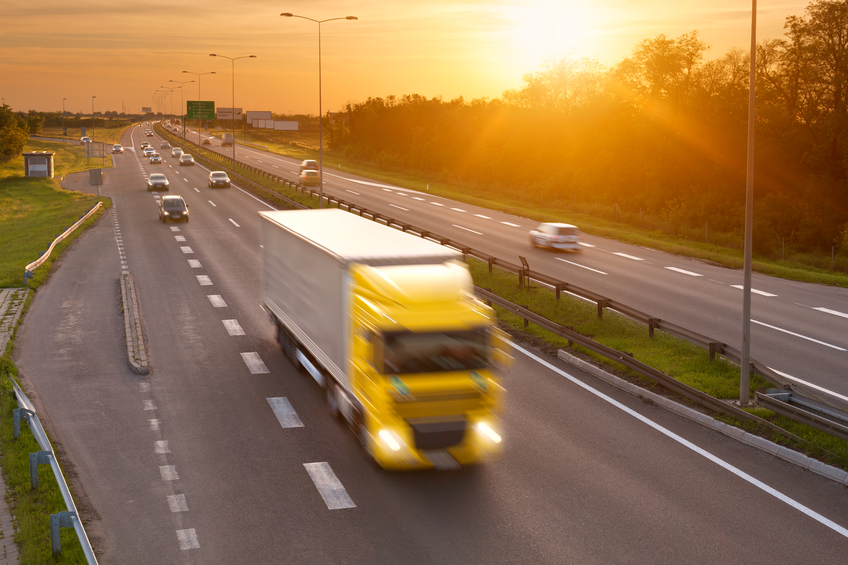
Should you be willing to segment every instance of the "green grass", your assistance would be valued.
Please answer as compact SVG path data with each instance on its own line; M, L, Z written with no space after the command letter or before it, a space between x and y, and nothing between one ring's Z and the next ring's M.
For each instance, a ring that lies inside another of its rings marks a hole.
M123 132L131 126L124 126L116 128L95 128L94 133L93 141L111 144L120 143ZM61 128L48 128L44 127L40 135L61 138L63 133ZM66 138L77 141L82 137L81 128L68 128ZM86 135L91 136L91 128L86 126Z

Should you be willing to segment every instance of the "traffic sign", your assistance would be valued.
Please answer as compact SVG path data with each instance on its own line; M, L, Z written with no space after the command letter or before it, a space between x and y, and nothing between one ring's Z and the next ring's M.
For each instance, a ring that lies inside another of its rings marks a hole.
M187 101L187 109L186 118L189 119L214 120L216 118L214 101Z

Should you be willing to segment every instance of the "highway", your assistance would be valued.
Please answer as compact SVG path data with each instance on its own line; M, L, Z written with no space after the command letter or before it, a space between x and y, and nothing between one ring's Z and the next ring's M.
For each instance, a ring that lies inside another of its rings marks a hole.
M848 493L845 488L618 391L525 346L518 346L516 364L503 372L505 449L502 459L453 472L387 473L371 463L351 432L331 418L315 381L296 372L281 353L273 326L261 305L258 212L269 207L240 189L207 189L204 167L179 167L166 151L163 165L150 165L138 158L143 131L132 127L122 141L128 151L116 157L105 188L115 207L71 246L30 307L15 348L15 360L44 423L64 457L88 529L104 564L363 563L640 563L835 563L848 551ZM118 286L122 252L138 289L151 367L150 375L141 378L127 369ZM156 194L145 191L145 175L164 171L171 183L170 194L182 194L190 206L191 222L169 226L157 221ZM615 279L611 254L619 245L588 237L597 248L560 258L611 272L603 280ZM515 254L510 231L499 228L468 244ZM640 250L646 261L623 263L646 279L676 259ZM417 212L417 224L447 218L448 201L427 198ZM472 206L448 219L467 229L513 220L503 214L478 212L493 219L471 224ZM374 198L382 189L352 181L331 180L332 191L354 186ZM531 264L560 266L556 256L531 252ZM387 205L421 196L390 191L382 195ZM516 219L515 242L524 237L529 221ZM714 282L717 296L733 293Z
M743 272L587 234L582 254L557 254L529 247L527 232L538 224L531 220L382 183L334 169L332 162L325 162L325 192L446 237L518 265L518 255L525 256L533 270L602 294L629 306L741 349L742 339L741 321ZM789 377L815 385L848 400L848 289L779 279L754 272L752 286L752 357ZM238 160L293 181L297 179L298 161L240 144L235 152ZM220 148L214 140L212 150L225 155L232 155L232 147ZM196 142L196 130L187 135Z

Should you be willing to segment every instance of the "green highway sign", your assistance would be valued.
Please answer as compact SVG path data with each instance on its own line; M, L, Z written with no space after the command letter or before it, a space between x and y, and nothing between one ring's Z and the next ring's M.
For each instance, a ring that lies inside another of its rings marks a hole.
M186 119L192 119L213 120L216 118L214 101L187 101L187 108Z

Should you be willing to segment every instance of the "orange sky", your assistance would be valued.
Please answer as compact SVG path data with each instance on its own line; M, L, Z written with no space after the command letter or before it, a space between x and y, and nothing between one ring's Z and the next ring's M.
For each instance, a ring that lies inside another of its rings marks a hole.
M194 80L182 70L218 73L201 78L201 98L228 108L232 102L231 61L207 56L214 52L234 57L254 54L258 58L236 61L236 106L247 109L318 114L317 25L306 20L279 17L283 11L318 19L358 15L359 21L335 21L322 24L323 84L324 111L339 109L345 102L396 94L475 98L500 96L505 89L520 87L522 74L535 71L544 58L573 52L612 65L631 53L637 42L662 34L673 37L695 30L712 47L707 56L718 57L732 47L749 48L751 0L349 0L344 2L325 0L210 0L182 2L173 0L39 0L2 0L0 47L0 96L15 110L61 111L64 96L67 111L91 112L91 96L96 94L95 109L138 112L142 106L153 106L152 93L171 80ZM758 39L782 37L785 16L803 14L808 2L795 0L759 0ZM184 100L198 98L196 83L187 85ZM180 103L180 90L172 97L175 113Z

